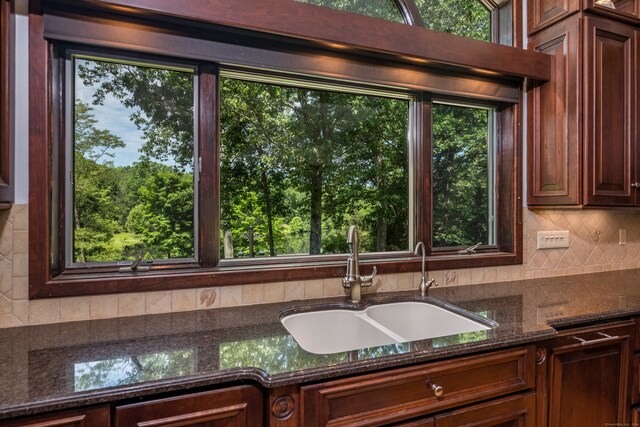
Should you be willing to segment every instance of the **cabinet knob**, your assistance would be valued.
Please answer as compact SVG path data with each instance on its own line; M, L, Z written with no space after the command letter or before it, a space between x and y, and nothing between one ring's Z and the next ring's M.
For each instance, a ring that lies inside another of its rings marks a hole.
M640 182L635 182L631 184L631 187L640 188Z
M436 384L432 383L429 381L428 380L427 384L433 391L435 396L437 397L441 397L444 393L444 389L443 387Z

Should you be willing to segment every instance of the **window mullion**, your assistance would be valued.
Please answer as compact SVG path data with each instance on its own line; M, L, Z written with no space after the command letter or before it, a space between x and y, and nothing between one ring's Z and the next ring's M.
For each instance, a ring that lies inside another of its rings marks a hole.
M414 232L415 240L414 244L421 241L426 245L428 255L431 253L432 205L432 176L431 172L432 154L431 140L432 136L432 100L429 94L424 93L416 98L413 115L415 122L413 131L415 135L412 164L414 171L414 189L413 194L415 198Z
M196 219L198 239L198 259L202 267L213 267L219 262L220 220L220 193L219 189L220 171L219 90L219 71L215 65L207 63L199 67L197 90L197 122L196 136L198 156L197 161L199 179L197 183L197 212Z

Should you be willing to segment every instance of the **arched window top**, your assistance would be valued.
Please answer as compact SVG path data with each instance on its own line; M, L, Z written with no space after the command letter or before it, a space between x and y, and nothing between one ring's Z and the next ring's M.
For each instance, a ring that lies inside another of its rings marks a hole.
M486 41L497 41L492 39L492 22L495 18L492 13L495 7L493 0L338 0L295 0L297 1L383 19L394 22L418 25L433 30ZM501 3L508 3L508 0Z
M406 22L397 6L395 0L296 0L305 3L313 4L319 6L328 7L378 18L394 22L402 23Z

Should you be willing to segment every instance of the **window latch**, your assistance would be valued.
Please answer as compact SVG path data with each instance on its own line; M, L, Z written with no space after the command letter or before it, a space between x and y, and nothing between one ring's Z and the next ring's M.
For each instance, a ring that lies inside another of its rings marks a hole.
M134 261L129 265L124 267L119 267L119 272L130 272L145 271L149 271L150 267L150 266L146 265L142 266L138 265L142 262L142 258L139 254Z
M458 251L458 254L463 255L467 254L471 254L476 253L476 249L483 243L480 242L478 243L473 245L466 248L462 250Z

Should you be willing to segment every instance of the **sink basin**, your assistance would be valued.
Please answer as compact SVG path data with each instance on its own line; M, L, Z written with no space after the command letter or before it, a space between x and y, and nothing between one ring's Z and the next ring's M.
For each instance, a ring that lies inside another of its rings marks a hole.
M469 318L432 304L417 302L403 302L399 303L386 304L369 307L366 311L368 316L376 322L383 325L408 341L413 341L491 329L491 328Z
M491 329L490 322L482 323L435 304L412 301L374 305L360 311L347 310L343 309L315 311L286 315L280 321L303 349L313 354L328 354L446 336Z
M341 352L356 349L373 347L391 344L398 342L396 338L386 333L367 317L364 312L356 312L345 310L327 310L295 314L286 317L281 320L285 327L303 349L309 352L317 354L325 354Z

